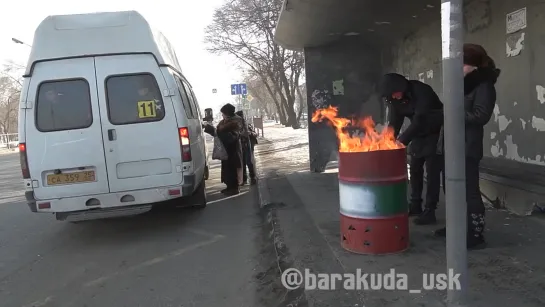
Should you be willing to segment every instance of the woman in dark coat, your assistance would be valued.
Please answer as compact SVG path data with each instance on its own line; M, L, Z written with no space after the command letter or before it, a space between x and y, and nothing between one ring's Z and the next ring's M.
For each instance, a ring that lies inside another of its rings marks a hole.
M205 126L205 132L217 137L220 139L226 150L229 158L221 161L221 182L227 185L226 189L220 191L227 195L234 195L239 194L239 186L242 180L242 152L240 140L240 136L243 129L240 118L235 113L235 107L230 104L225 104L220 110L223 116L223 118L218 125L215 130L210 126Z
M490 120L496 103L496 93L495 84L499 76L500 71L482 46L474 44L464 44L463 50L464 54L464 78L465 134L466 170L466 198L468 217L467 248L476 248L484 246L485 208L481 195L479 184L479 170L480 162L483 157L483 149L484 127ZM435 231L438 236L446 236L446 228Z

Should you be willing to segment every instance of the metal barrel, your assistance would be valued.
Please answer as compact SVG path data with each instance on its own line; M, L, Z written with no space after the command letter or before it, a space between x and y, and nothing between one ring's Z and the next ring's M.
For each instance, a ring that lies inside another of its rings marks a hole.
M409 227L407 193L407 176L406 149L400 149L363 152L339 152L339 186L340 204L341 244L344 249L358 254L388 254L401 252L407 249L409 245Z

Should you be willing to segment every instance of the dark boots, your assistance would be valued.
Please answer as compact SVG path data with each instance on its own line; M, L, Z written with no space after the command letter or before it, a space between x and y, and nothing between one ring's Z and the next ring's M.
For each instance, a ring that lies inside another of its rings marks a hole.
M418 217L413 220L414 224L419 225L428 225L435 224L437 220L436 221L435 209L431 208L426 208Z
M427 203L424 210L422 210L422 206L419 202L411 201L409 207L409 216L417 216L413 222L417 225L426 225L435 224L436 222L435 208L437 207L436 204L431 203Z
M485 218L484 214L477 214L473 213L468 215L467 244L467 249L480 249L485 247L486 243L484 239ZM446 228L442 228L435 231L435 235L439 237L446 237Z
M235 187L227 187L227 188L220 191L223 194L227 196L239 195L240 191L238 186Z
M251 177L253 178L250 178L250 185L254 185L257 184L257 179L255 177ZM248 179L246 178L247 179L243 179L243 181L241 185L242 186L246 185L248 183Z
M414 202L410 202L409 207L409 216L419 216L423 212L421 203Z
M485 222L485 218L484 214L477 214L473 213L469 215L468 224L467 245L468 249L473 249L475 248L484 247L485 242L483 232L484 234Z

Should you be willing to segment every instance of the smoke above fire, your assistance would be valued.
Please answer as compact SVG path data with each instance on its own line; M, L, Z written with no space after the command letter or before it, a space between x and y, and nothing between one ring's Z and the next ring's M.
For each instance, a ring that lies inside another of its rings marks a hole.
M338 117L338 107L329 106L329 107L316 110L313 115L312 122L321 122L325 120L335 129L337 137L339 141L339 152L363 152L385 150L392 150L406 147L397 141L394 134L394 130L390 127L385 127L379 132L377 132L375 123L371 117L366 117L359 119L356 118L352 119ZM359 134L351 134L349 130L358 130L363 132L363 135Z

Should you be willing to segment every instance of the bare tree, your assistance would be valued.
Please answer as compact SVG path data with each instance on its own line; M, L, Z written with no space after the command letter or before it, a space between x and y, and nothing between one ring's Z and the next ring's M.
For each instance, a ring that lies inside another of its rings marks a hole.
M0 72L0 134L8 134L17 133L18 127L18 110L20 94L21 92L22 82L21 78L16 77L20 71L21 67L19 65L10 62L5 66L3 71ZM7 142L11 140L3 140Z
M296 93L297 95L296 103L297 115L297 120L300 121L301 117L304 113L307 114L308 112L307 102L306 89L306 83L297 87Z
M260 79L276 107L279 118L282 124L296 128L300 127L295 110L296 93L304 66L304 57L302 53L288 50L283 48L274 42L274 32L283 1L279 0L228 0L225 4L215 11L212 23L207 27L205 40L208 44L208 50L213 53L230 55L234 57Z
M251 104L251 107L256 110L260 115L265 115L269 118L277 120L280 116L278 114L278 109L281 107L277 96L275 100L275 98L271 96L265 85L259 76L256 76L252 74L248 74L244 79L244 81L247 85L248 91L255 97Z

